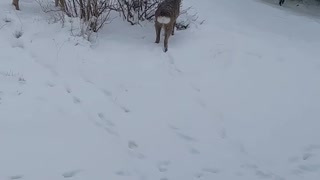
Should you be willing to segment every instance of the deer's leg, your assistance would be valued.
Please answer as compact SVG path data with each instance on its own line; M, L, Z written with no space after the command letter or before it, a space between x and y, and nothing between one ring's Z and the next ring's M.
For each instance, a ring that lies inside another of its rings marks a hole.
M166 25L165 28L165 32L164 47L164 52L167 52L168 50L168 41L170 36L172 32L173 25Z
M13 0L12 4L15 6L16 10L20 10L19 5L19 0Z
M172 35L174 35L174 33L176 25L176 21L174 21L172 29Z
M156 39L155 43L159 43L160 42L160 38L161 30L162 26L158 23L156 21L155 26L156 35Z
M57 7L59 4L59 0L55 0L55 6Z
M279 5L281 6L284 2L286 0L279 0Z

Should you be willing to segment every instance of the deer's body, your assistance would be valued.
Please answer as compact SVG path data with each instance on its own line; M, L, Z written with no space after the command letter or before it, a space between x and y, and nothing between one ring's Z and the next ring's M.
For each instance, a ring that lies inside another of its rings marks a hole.
M170 35L174 35L174 30L176 22L176 20L180 14L180 10L181 0L165 0L161 3L160 3L155 13L155 23L156 39L155 43L159 43L160 39L161 29L163 28L165 32L164 47L164 48L165 53L168 49L168 40L170 36Z
M15 7L17 9L15 10L20 10L19 4L19 0L13 0L12 3ZM59 5L59 1L61 6L62 5L64 4L64 0L55 0L55 6L58 6Z

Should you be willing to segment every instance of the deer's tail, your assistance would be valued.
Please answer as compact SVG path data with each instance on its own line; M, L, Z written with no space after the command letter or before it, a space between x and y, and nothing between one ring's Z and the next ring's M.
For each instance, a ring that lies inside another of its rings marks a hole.
M157 20L160 24L169 24L171 20L171 18L169 17L163 16L159 16L158 15Z

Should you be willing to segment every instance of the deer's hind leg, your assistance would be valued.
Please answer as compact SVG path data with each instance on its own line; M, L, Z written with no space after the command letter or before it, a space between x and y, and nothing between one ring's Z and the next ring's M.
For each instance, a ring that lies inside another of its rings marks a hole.
M20 10L19 5L19 0L13 0L12 3L15 7L17 9L15 10Z
M170 36L172 32L173 26L173 24L168 24L170 25L165 25L165 32L164 47L164 52L167 52L168 50L168 41Z
M156 22L155 25L156 36L156 40L155 43L159 43L160 42L160 38L162 26L161 24Z
M172 36L173 36L175 32L176 22L175 20L172 27Z

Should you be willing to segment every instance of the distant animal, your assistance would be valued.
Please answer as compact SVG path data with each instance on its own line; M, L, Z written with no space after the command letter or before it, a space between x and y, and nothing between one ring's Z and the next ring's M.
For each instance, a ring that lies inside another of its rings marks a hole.
M160 36L162 27L163 28L165 32L164 45L164 52L168 52L168 40L170 36L170 35L174 35L174 30L176 23L176 21L180 13L181 0L165 0L159 4L155 13L155 23L156 39L155 43L159 43L160 41Z
M20 10L19 4L19 0L13 0L12 3L15 7L17 9L15 10ZM65 0L55 0L55 6L58 6L60 2L61 7L62 6L64 6Z
M282 6L285 1L286 0L279 0L279 5Z

